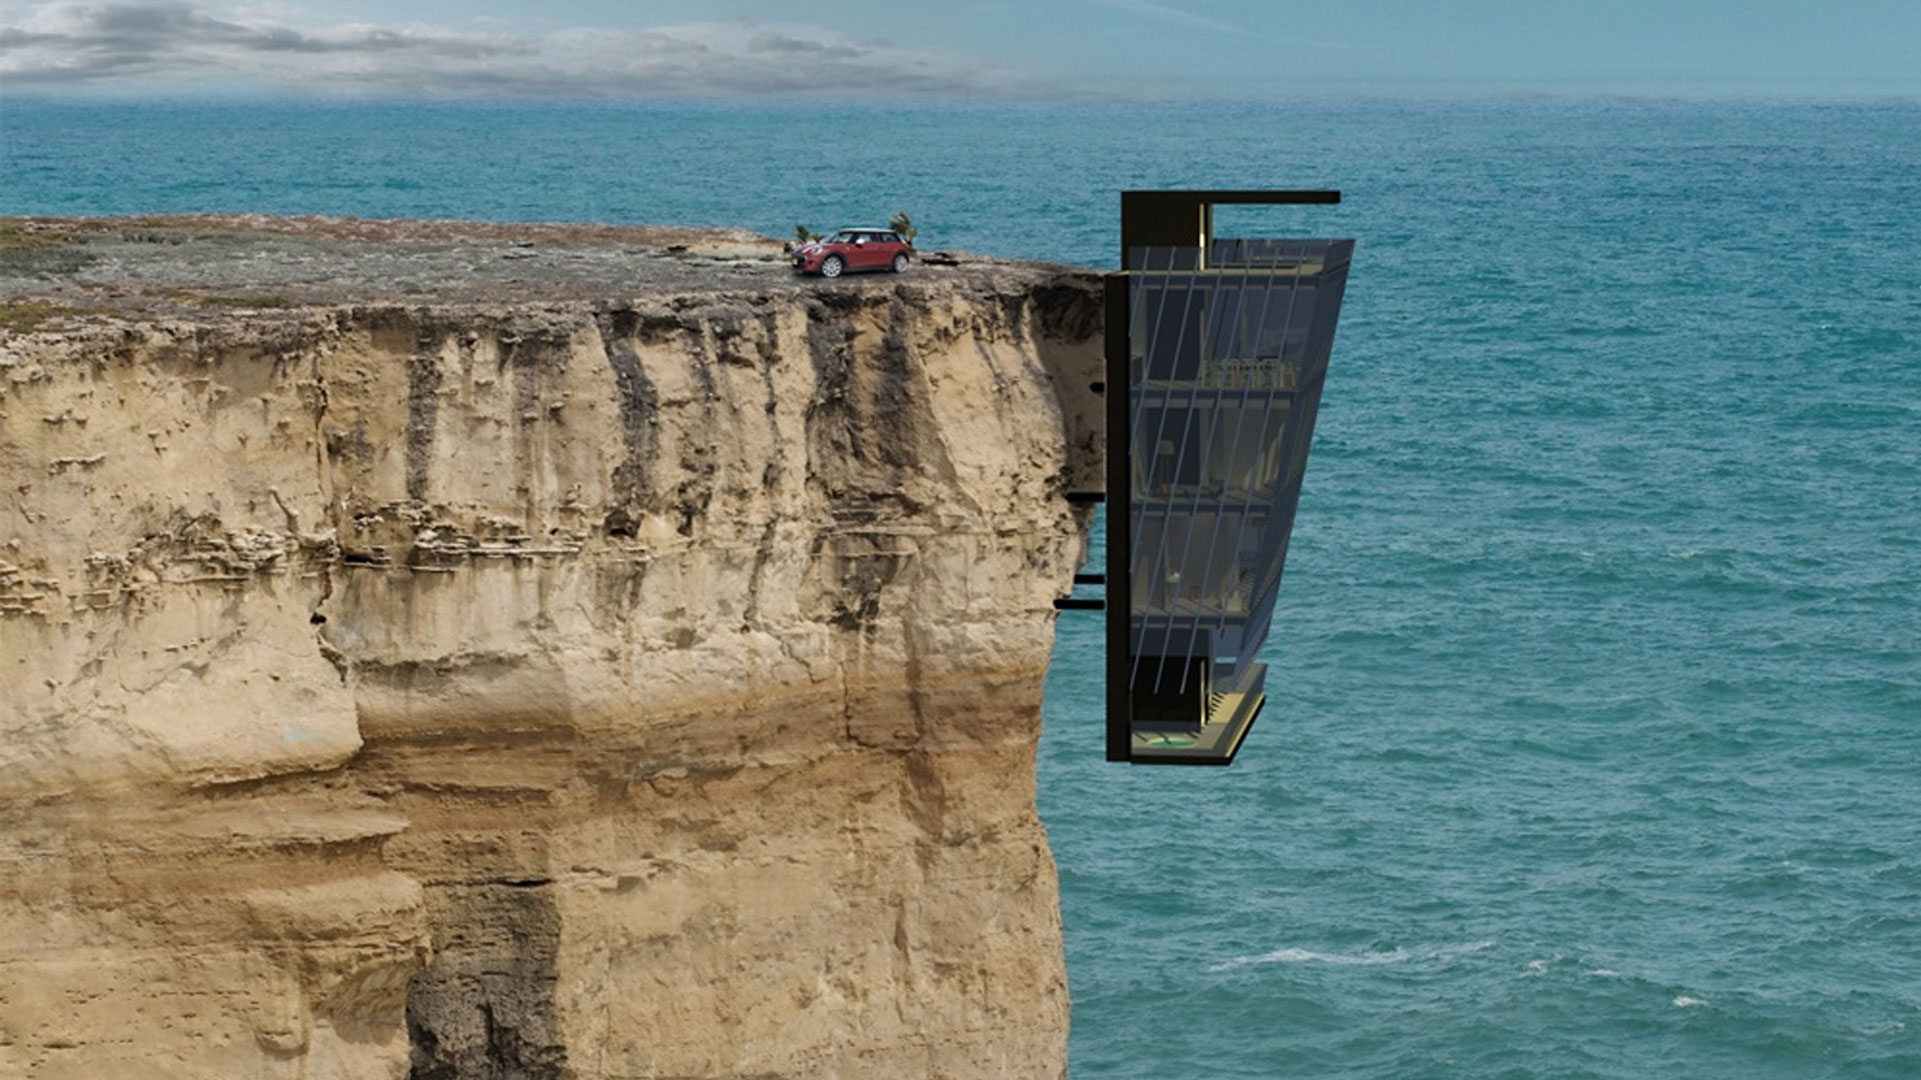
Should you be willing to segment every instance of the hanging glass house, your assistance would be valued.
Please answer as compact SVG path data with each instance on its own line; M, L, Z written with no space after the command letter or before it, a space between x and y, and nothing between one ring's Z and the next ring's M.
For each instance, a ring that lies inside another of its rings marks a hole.
M1213 207L1224 203L1337 203L1337 192L1133 191L1122 196L1123 270L1107 279L1106 349L1108 410L1106 618L1108 677L1107 758L1138 763L1229 764L1265 701L1265 666L1257 660L1269 633L1353 246L1349 239L1254 239L1213 237Z

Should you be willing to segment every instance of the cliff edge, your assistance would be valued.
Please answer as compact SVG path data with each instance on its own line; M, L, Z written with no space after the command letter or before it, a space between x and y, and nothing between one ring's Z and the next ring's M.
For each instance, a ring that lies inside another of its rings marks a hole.
M1034 805L1034 755L1054 611L1083 553L1086 518L1062 494L1099 485L1099 296L1092 277L1064 268L968 259L831 283L792 280L772 243L746 233L292 219L0 220L0 1075L27 1078L479 1078L1056 1077L1064 1073L1067 1004L1054 870Z

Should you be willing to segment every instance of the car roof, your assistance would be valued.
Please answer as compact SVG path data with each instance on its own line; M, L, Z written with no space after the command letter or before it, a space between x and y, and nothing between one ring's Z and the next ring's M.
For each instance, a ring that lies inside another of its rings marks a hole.
M836 230L836 232L867 233L891 233L895 230L875 227L846 227Z

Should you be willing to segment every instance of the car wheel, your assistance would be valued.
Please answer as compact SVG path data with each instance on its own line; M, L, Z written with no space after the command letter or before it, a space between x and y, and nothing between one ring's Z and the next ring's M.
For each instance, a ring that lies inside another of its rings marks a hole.
M841 276L845 266L844 260L838 255L829 255L820 263L819 272L823 277L831 279Z
M892 269L894 273L899 274L904 273L909 265L909 257L904 253L897 253L894 257L892 263Z

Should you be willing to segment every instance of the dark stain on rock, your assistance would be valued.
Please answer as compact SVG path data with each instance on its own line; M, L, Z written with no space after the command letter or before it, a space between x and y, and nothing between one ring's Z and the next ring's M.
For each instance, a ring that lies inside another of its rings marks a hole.
M778 312L774 310L762 310L758 320L763 333L759 345L761 364L770 369L779 363L781 357L779 347L779 321Z
M371 466L373 456L373 448L368 437L364 418L356 419L352 428L328 428L325 434L325 443L328 459L362 469Z
M807 308L807 343L809 356L815 371L816 401L844 398L849 387L851 371L852 329L834 309L823 303L810 303Z
M438 946L432 962L409 985L406 1010L411 1056L410 1080L558 1080L569 1073L555 1007L559 921L551 883L521 875L484 883L439 885L429 889L428 906L437 918L465 928Z
M634 536L638 523L638 513L648 492L649 476L648 467L656 450L659 392L643 370L633 341L643 336L643 319L633 309L616 309L602 313L597 319L607 358L615 379L623 449L620 463L615 466L611 482L611 497L620 516L609 513L606 525L610 535Z
M671 511L681 519L677 529L682 536L692 536L695 522L703 519L712 501L718 472L717 454L714 442L720 431L717 409L719 393L704 334L696 327L686 333L684 350L699 391L696 406L700 414L698 425L691 430L695 437L682 443L680 466L683 479L676 485Z
M915 392L914 363L907 343L910 331L910 316L906 304L897 299L890 305L888 331L883 341L871 409L871 422L865 426L876 436L870 449L875 463L893 469L911 469L919 464L917 431L924 404Z
M431 337L423 331L418 349L409 363L408 417L405 437L407 466L406 483L408 498L417 501L426 501L439 400L441 376Z
M699 333L700 325L698 319L690 317L680 310L669 313L651 312L639 312L629 309L619 313L631 318L631 327L624 336L637 339L643 344L649 346L663 345L687 333Z
M852 388L852 330L848 323L825 303L811 302L807 305L806 341L809 359L814 370L815 388L806 412L806 430L810 471L832 494L846 483L841 476L820 473L842 471L853 458L856 433L852 424L850 396Z
M1039 332L1044 337L1078 342L1100 338L1103 328L1102 316L1103 300L1097 278L1073 279L1039 286L1031 293L1034 313L1039 325Z
M638 532L639 520L625 508L616 506L605 517L602 524L603 532L610 537L628 539L636 538Z
M515 332L503 330L500 335L499 344L502 366L511 373L514 391L514 405L517 430L524 430L537 422L540 416L539 371L543 343L537 340L530 342L527 337Z
M903 561L898 554L890 551L875 551L872 537L844 535L834 540L837 584L833 610L826 620L832 625L848 632L863 632L877 628L883 592L899 575Z
M737 367L756 368L764 357L764 350L759 357L751 353L747 347L746 332L749 321L745 312L734 310L722 310L712 313L708 320L708 328L713 340L715 359L721 363Z
M927 461L930 441L923 437L929 416L922 373L911 346L917 309L911 300L897 296L877 297L877 303L888 303L886 329L876 347L860 348L857 330L863 316L851 310L860 298L821 293L835 302L808 305L807 349L816 375L816 389L806 417L810 480L836 502L837 512L852 506L914 508L907 492Z
M778 317L773 311L765 311L759 318L762 336L759 346L761 368L765 390L764 406L768 424L776 446L784 444L779 418L779 395L773 371L780 360ZM763 487L770 492L775 490L783 474L782 463L783 455L775 454L766 462L763 472Z
M1026 322L1027 316L1027 297L1022 294L1008 294L1000 297L1002 321L1009 340L1018 345L1024 346L1027 342Z
M836 599L834 609L827 621L836 628L850 632L859 632L876 624L880 608L878 595L855 597L842 596Z

